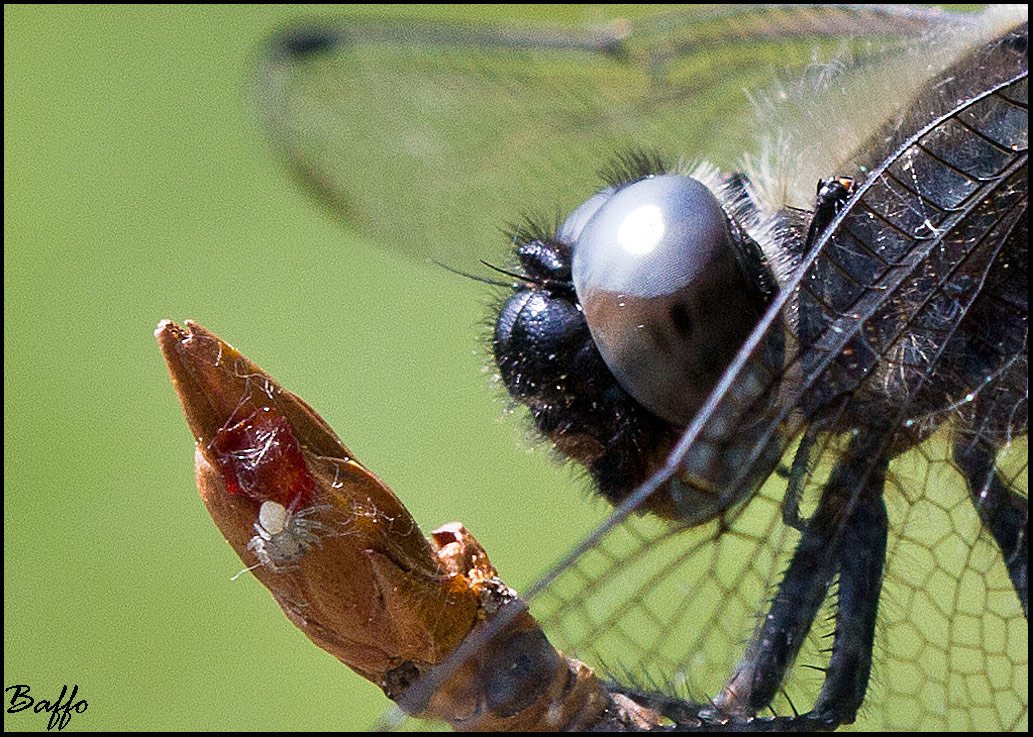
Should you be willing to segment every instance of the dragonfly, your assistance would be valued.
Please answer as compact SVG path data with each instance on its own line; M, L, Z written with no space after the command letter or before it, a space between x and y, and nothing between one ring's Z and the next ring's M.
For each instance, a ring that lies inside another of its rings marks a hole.
M468 274L500 290L492 347L499 380L561 457L583 464L596 490L615 506L611 515L525 594L556 646L610 675L618 689L662 712L674 725L748 730L765 728L1026 729L1028 720L1028 394L1026 244L1028 55L1025 5L970 14L895 6L742 7L670 11L578 29L360 20L302 23L277 33L264 50L255 94L268 135L290 173L330 212L392 249Z

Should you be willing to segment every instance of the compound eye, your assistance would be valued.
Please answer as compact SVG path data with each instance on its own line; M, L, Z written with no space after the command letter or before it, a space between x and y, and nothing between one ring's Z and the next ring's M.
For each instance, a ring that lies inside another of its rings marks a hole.
M571 245L577 242L587 222L591 219L604 203L608 201L617 189L615 185L608 185L591 196L580 205L566 218L557 231L556 236L558 241Z
M683 175L661 175L643 179L620 189L598 206L584 224L574 245L572 280L595 343L615 378L629 394L653 413L680 426L688 425L753 327L757 316L752 306L757 302L736 258L728 218L714 194L699 181Z

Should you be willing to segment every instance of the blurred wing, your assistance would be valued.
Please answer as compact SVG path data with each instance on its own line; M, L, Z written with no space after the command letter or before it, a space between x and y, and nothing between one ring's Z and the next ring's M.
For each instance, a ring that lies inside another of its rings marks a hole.
M621 20L587 33L559 30L366 21L317 23L285 30L272 38L262 58L257 93L261 116L276 150L305 189L338 216L393 249L463 267L484 258L501 264L508 243L499 231L531 214L552 219L572 209L600 185L598 173L616 153L639 148L699 158L705 154L718 166L736 163L751 137L745 89L769 86L777 71L810 62L815 38L828 37L837 48L844 33L901 37L935 27L966 22L965 17L931 11L829 8L797 9L723 7L656 15L636 24ZM694 143L706 137L707 149Z

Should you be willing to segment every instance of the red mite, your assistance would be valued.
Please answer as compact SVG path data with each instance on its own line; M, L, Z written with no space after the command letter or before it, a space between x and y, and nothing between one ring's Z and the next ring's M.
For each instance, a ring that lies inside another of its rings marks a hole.
M314 481L304 460L299 442L290 423L273 407L264 406L256 410L238 423L218 429L211 448L217 455L218 466L223 475L227 492L231 494L244 494L259 502L272 501L279 503L291 513L309 505Z

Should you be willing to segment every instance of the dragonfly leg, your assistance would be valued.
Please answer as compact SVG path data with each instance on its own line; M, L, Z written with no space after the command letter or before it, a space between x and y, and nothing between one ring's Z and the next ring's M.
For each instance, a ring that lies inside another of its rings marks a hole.
M1011 490L995 468L996 450L984 442L960 435L954 441L953 456L966 479L970 495L983 526L990 532L1000 549L1010 577L1025 614L1028 619L1028 500Z
M871 430L856 435L831 475L814 514L805 524L799 543L766 615L735 672L715 701L715 706L727 715L749 718L772 702L809 631L835 577L839 576L838 606L832 654L814 711L800 717L811 723L817 718L830 727L853 721L867 687L888 527L882 496L889 459L883 451L885 433Z
M788 473L787 491L783 499L782 512L782 520L784 525L802 531L806 524L799 514L799 504L803 494L805 482L810 470L811 452L817 437L817 426L812 424L807 427L801 440Z
M869 475L866 490L859 499L845 526L837 551L839 559L839 575L836 602L836 622L832 652L823 685L810 716L836 724L853 722L865 696L871 668L877 614L886 554L888 519L882 492L886 468L884 464Z

